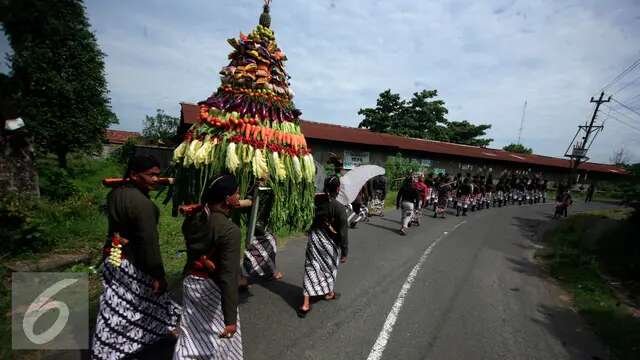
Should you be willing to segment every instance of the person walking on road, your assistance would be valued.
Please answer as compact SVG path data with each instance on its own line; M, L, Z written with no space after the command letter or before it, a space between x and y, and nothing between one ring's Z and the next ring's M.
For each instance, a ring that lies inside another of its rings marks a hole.
M126 182L111 191L107 196L108 236L104 248L102 283L103 288L91 352L91 359L121 359L135 357L136 353L166 337L172 336L177 326L180 311L180 307L171 300L166 292L167 286L164 268L160 251L158 229L159 211L157 207L150 199L148 194L157 184L160 173L160 166L155 158L148 156L138 156L130 160L125 176Z
M445 218L445 213L448 201L449 192L451 191L451 180L447 175L440 177L439 181L437 185L438 199L434 213L433 217L436 218L439 214L443 218Z
M400 234L405 236L410 223L413 217L414 210L419 203L420 196L417 187L413 180L412 176L408 176L403 182L398 192L396 200L396 208L402 210L401 221L401 225Z
M231 210L239 206L238 183L233 175L223 175L214 179L205 191L202 201L204 206L201 211L187 216L182 227L187 249L187 263L184 270L185 276L183 283L183 297L184 309L180 325L180 332L173 359L243 359L243 352L238 307L239 293L238 289L240 253L240 229L229 217Z
M592 200L595 190L595 185L592 181L589 186L586 193L585 202L592 202Z
M315 216L309 234L305 256L303 287L303 304L298 308L297 313L299 317L304 318L311 309L311 297L322 296L329 301L338 299L339 294L334 291L339 263L346 263L348 254L348 222L345 207L336 200L340 187L340 181L338 177L332 176L325 179L324 193L316 195L315 204Z

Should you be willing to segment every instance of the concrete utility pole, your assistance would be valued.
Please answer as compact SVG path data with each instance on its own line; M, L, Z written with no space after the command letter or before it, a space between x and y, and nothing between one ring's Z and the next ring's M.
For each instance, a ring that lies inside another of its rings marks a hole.
M603 129L603 125L595 126L594 123L601 104L611 102L611 96L609 96L607 100L603 100L604 96L604 92L601 92L599 99L595 100L591 97L590 103L596 103L596 105L589 125L582 125L578 127L578 130L571 143L564 154L571 159L571 168L569 180L569 185L573 185L577 179L576 175L580 163L588 160L587 153L596 137L599 132ZM581 133L585 134L579 139L578 137Z

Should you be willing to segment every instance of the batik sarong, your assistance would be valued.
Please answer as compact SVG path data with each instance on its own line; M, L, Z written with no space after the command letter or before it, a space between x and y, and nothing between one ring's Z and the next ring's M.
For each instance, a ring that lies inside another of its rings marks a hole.
M305 296L317 296L329 294L334 290L340 256L340 249L324 230L319 229L315 229L310 232L306 250L305 263L305 272L303 282L303 292Z
M248 245L244 255L243 266L246 273L250 276L268 278L272 277L276 271L276 261L277 245L275 237L266 231L263 236L255 236Z
M222 308L222 291L212 279L190 275L183 280L183 312L180 324L180 332L173 356L173 360L194 359L233 360L243 359L242 341L239 316L236 323L238 331L230 338L219 338L225 326Z
M103 281L103 292L100 299L100 305L92 347L91 359L122 359L127 358L161 339L170 335L177 325L180 314L180 307L170 299L167 293L158 296L153 293L152 284L153 278L139 270L127 260L123 259L120 266L115 266L107 261L104 262Z

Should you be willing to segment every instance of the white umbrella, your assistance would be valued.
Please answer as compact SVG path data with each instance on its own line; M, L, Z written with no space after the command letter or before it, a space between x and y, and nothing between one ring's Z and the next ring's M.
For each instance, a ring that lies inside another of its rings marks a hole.
M349 205L354 201L360 191L369 180L377 176L385 174L385 169L379 166L373 165L362 165L351 170L341 177L340 178L340 191L336 199L344 205Z

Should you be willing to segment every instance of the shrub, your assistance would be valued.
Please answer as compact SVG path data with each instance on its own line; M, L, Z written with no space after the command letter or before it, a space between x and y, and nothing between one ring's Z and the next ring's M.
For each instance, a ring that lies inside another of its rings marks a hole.
M34 217L36 202L30 198L22 197L18 195L10 195L0 199L0 232L0 238L3 239L3 246L0 250L0 254L5 255L17 255L26 252L42 251L50 247L52 243L43 236L42 227Z
M60 202L68 199L78 193L78 188L74 185L68 172L59 168L50 168L43 173L40 180L40 189L41 195L45 196L53 201Z
M386 172L386 176L388 180L388 186L393 190L397 190L402 182L403 181L397 181L413 173L420 171L422 168L420 164L417 161L402 157L402 155L398 153L396 156L390 156L387 160L385 166Z

